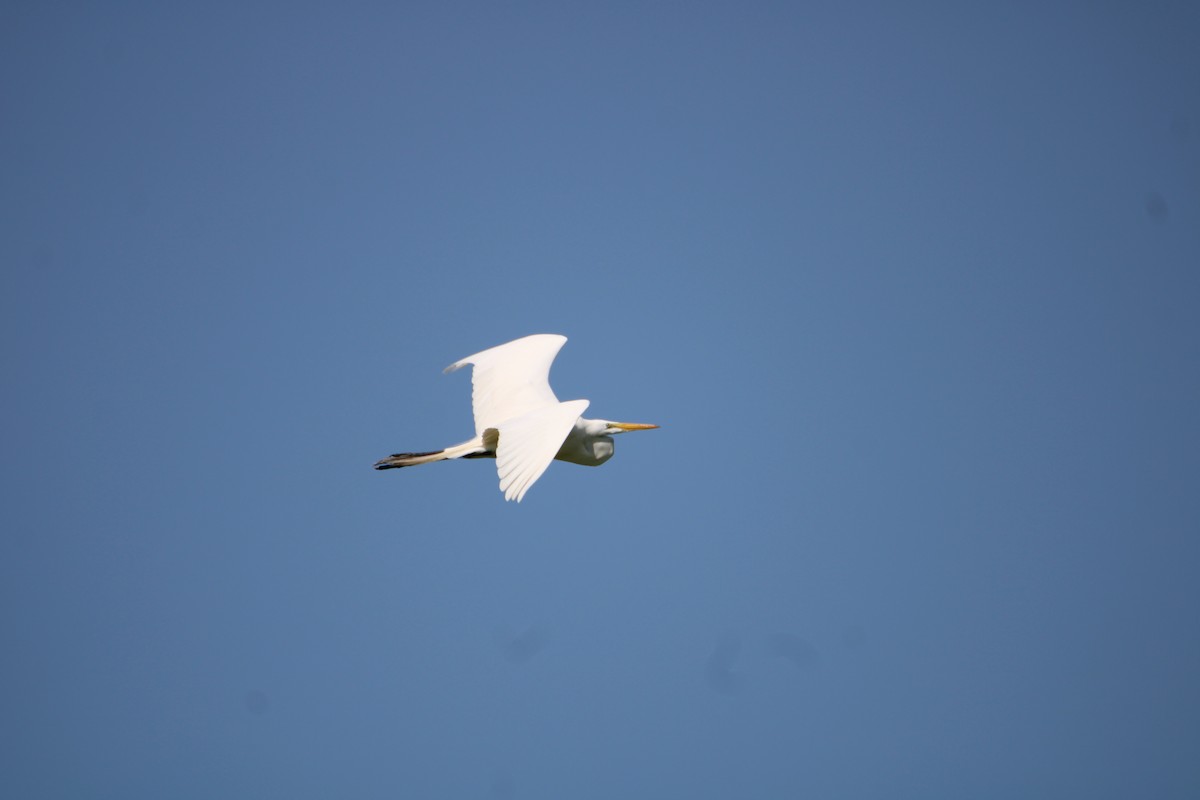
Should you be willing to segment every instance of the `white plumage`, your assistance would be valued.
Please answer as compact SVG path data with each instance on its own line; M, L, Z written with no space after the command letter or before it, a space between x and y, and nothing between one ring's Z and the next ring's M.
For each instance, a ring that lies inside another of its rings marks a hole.
M539 334L525 337L480 352L462 359L447 367L444 372L449 373L472 364L472 402L476 434L527 413L559 402L549 384L549 373L555 357L567 340L566 336L550 334Z

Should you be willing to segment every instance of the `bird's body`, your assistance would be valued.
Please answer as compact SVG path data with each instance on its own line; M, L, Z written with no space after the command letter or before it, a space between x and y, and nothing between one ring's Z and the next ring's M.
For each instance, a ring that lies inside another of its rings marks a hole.
M632 430L652 429L659 426L582 418L589 400L559 401L549 386L548 376L552 362L567 339L563 335L541 334L529 336L471 355L447 367L447 373L472 364L473 404L476 434L472 439L440 451L395 454L376 463L374 468L382 470L458 458L495 458L505 499L519 501L554 459L595 467L607 461L614 453L613 435Z

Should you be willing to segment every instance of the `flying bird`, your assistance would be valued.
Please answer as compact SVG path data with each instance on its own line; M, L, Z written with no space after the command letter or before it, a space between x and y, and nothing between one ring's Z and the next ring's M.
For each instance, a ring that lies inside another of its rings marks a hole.
M472 402L476 435L470 440L438 451L394 454L375 463L377 471L460 458L495 458L501 490L507 500L519 501L554 459L589 466L598 466L612 457L614 450L613 436L624 432L659 428L653 424L627 423L581 417L590 404L586 399L560 402L550 387L548 377L553 360L567 339L564 335L541 334L524 337L463 358L445 369L447 373L472 364Z

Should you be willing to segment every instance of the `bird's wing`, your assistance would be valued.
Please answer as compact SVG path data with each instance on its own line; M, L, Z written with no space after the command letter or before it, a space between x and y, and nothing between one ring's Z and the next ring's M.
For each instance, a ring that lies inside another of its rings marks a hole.
M501 423L540 408L559 403L550 387L548 377L552 362L566 340L565 336L549 334L538 334L515 340L464 358L446 368L447 373L469 364L473 365L473 410L477 436L488 428L499 428Z
M528 489L545 471L570 433L576 421L590 404L588 400L575 400L542 407L507 421L498 426L499 434L496 452L496 461L500 484L506 500L521 500Z

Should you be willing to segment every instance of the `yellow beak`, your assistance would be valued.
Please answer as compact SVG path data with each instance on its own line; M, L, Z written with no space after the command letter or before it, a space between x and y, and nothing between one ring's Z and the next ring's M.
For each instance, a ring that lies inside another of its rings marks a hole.
M651 424L629 423L611 422L612 427L618 428L624 431L631 431L655 429L659 428L659 425Z

